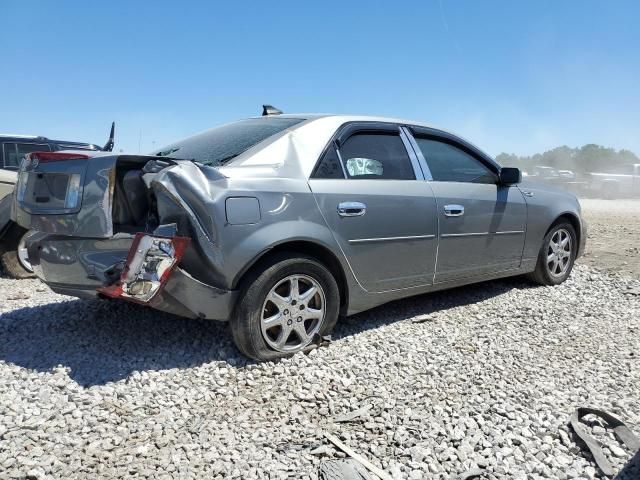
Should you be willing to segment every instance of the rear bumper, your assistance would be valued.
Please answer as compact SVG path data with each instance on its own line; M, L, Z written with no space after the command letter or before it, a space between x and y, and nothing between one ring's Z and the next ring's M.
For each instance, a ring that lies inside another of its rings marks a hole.
M120 235L107 239L88 239L38 233L31 238L28 244L29 258L38 277L57 293L82 298L102 297L98 289L112 284L117 281L133 241L133 235ZM146 305L159 310L190 318L202 318L220 320L229 320L239 293L237 291L221 289L201 282L177 266L172 272L165 285Z

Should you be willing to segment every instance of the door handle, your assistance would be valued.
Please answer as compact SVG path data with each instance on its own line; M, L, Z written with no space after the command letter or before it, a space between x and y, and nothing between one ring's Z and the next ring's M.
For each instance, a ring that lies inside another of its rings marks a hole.
M337 211L339 216L344 217L350 217L361 216L366 213L366 204L359 202L342 202L338 204Z
M444 206L444 210L445 216L452 217L456 217L464 215L464 206L455 204L449 204L451 205L446 205Z

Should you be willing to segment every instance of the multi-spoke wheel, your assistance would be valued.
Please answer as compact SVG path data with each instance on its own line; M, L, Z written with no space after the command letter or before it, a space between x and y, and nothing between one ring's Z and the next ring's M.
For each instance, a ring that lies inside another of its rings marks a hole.
M290 275L274 286L269 293L263 305L261 324L262 333L267 344L275 350L282 352L295 351L309 344L319 330L325 315L325 295L322 286L314 279L306 275Z
M550 275L556 277L563 276L569 268L572 257L572 238L570 233L564 228L555 230L548 244L547 251L547 265Z
M575 230L571 224L567 223L558 223L551 228L545 237L539 255L535 271L530 274L530 278L539 283L545 285L556 285L565 281L568 277L572 269L576 254L577 243Z
M19 242L17 249L17 254L18 260L23 269L30 274L34 273L33 272L33 267L32 267L28 257L28 253L26 244L26 240L28 236L29 236L31 232L27 232L26 234L22 236Z
M303 349L322 336L329 333L337 320L340 300L338 287L335 278L323 265L313 258L297 255L283 253L276 255L249 274L241 286L241 296L231 321L231 327L235 343L244 354L259 360L267 360L290 355Z

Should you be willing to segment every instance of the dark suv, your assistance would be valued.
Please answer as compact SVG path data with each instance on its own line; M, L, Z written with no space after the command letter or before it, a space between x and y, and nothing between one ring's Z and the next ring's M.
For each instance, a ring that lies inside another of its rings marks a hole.
M108 143L103 147L90 143L54 140L41 136L33 136L0 134L0 262L5 272L15 278L24 278L32 276L32 271L28 258L25 245L27 231L10 220L9 201L8 197L17 181L17 172L23 157L31 152L53 152L65 150L84 151L111 151L113 147L113 139L114 129L113 125Z

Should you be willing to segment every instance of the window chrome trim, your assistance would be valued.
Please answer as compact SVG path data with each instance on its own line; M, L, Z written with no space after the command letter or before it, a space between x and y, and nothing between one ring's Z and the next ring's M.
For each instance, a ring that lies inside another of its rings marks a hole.
M352 239L348 240L349 244L360 243L382 242L387 241L406 241L411 240L430 239L434 239L437 237L434 235L418 235L414 236L409 236L387 237L372 238Z
M433 178L425 158L423 154L411 132L409 128L405 126L401 126L400 129L404 134L413 150L419 165L422 171L424 180L429 181L433 181Z

